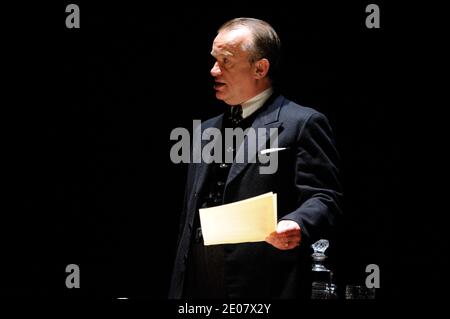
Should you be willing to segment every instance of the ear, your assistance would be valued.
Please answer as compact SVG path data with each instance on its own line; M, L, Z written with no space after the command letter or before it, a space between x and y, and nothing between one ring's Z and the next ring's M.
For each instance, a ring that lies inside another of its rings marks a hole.
M266 77L267 74L270 66L270 62L265 58L264 58L255 62L255 73L254 75L256 79L261 79L265 77Z

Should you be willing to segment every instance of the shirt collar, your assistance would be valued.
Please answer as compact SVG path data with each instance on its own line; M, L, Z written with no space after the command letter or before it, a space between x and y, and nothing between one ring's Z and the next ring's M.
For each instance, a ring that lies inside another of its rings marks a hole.
M274 89L270 87L262 92L243 103L241 104L242 106L242 116L244 119L252 114L256 111L261 107L262 107L267 100L272 94Z

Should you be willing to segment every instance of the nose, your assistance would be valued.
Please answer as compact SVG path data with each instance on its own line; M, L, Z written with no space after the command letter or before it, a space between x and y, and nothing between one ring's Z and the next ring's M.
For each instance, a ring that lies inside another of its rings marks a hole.
M217 62L215 62L210 72L213 77L216 77L220 75L221 74L221 70Z

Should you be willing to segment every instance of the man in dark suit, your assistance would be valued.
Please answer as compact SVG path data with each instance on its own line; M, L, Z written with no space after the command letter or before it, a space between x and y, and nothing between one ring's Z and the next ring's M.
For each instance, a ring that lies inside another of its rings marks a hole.
M307 295L309 284L306 278L310 269L309 248L311 243L321 238L330 238L340 210L339 204L341 196L340 184L338 180L338 155L334 145L331 128L325 116L310 108L299 106L273 91L273 82L278 62L280 43L278 36L271 26L264 21L248 18L238 18L225 23L219 30L213 44L211 53L216 61L211 71L215 84L216 97L230 106L228 111L201 124L201 130L216 128L223 132L227 128L278 128L278 138L278 167L272 174L261 174L262 161L239 163L192 163L189 167L175 263L169 294L169 298L295 298ZM199 221L199 209L229 203L263 194L269 192L278 193L278 220L277 230L266 238L265 242L204 246ZM240 145L222 151L236 153Z

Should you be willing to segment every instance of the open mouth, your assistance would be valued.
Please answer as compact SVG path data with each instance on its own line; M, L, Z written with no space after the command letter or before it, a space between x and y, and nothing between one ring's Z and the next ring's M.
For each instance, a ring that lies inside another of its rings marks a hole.
M214 84L214 89L219 89L225 86L226 84L222 82L215 81Z

